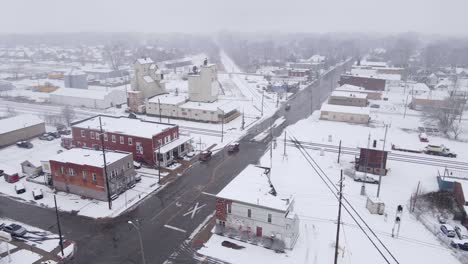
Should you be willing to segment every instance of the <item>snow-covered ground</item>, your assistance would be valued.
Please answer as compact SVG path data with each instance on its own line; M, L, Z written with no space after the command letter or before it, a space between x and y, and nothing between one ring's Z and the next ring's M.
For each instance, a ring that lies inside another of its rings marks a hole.
M287 156L283 156L283 145L279 143L273 154L271 180L279 194L283 192L293 194L295 199L295 212L300 220L300 235L294 249L281 254L261 247L215 235L200 249L199 253L233 263L263 262L268 263L332 263L334 256L334 244L336 232L337 199L296 147L288 146L286 150ZM376 196L378 185L366 184L366 196L360 195L362 183L355 182L351 177L345 175L344 188L344 196L362 217L400 263L442 263L447 264L460 263L456 256L457 252L448 245L443 243L414 216L408 212L408 201L417 188L418 182L424 192L438 190L436 178L438 170L445 169L427 165L389 160L386 166L391 169L382 180L380 198L385 204L385 215L373 215L365 208L367 196ZM372 124L367 126L319 120L319 111L315 112L312 116L287 128L287 135L301 141L339 146L340 139L343 146L352 147L367 145L369 133L372 139L380 140L384 134L384 123L389 125L387 143L418 149L423 148L427 143L419 142L417 128L422 125L419 113L412 113L403 118L404 104L399 104L402 96L396 91L389 102L377 101L389 107L372 111ZM339 263L358 263L362 264L387 263L366 237L357 224L347 212L343 209L342 226L340 234ZM349 171L353 170L354 155L342 155L339 165L337 161L337 154L315 150L306 150L330 179L329 186L339 182L340 170ZM458 158L449 160L467 161L468 156L468 143L450 140L442 136L432 135L429 139L432 144L444 144L458 154ZM404 207L401 219L401 227L397 237L391 237L398 204ZM226 240L244 246L246 249L236 250L221 246L221 242ZM269 166L270 162L269 152L262 157L260 164ZM379 249L383 251L390 263L396 263L378 242Z

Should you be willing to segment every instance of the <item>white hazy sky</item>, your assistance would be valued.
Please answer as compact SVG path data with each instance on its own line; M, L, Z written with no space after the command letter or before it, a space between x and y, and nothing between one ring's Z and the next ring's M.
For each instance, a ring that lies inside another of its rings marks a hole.
M314 32L346 31L359 32L382 32L387 33L413 31L428 33L453 34L468 34L468 0L163 0L0 0L0 33L76 32L85 31L99 32L103 31L122 32L134 31L141 32L211 32L221 30L260 31L291 31Z

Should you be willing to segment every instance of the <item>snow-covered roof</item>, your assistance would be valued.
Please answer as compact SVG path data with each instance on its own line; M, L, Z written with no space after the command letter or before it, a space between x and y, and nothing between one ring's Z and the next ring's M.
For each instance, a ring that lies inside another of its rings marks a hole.
M195 109L211 111L215 111L219 109L225 112L225 113L230 112L238 108L238 105L234 102L228 102L217 100L217 101L210 103L196 102L190 101L180 106L181 108L190 109Z
M102 115L101 117L102 127L104 131L118 134L122 134L134 136L144 138L151 138L155 135L160 133L166 130L176 126L177 125L170 124L147 121L139 119L135 119L124 117L120 117L106 116ZM96 116L73 124L72 126L79 128L90 129L100 131L99 116Z
M366 107L361 107L347 106L337 105L323 104L321 108L321 111L333 112L340 113L361 114L359 115L369 115L370 113L370 108Z
M155 96L148 100L150 101L147 102L154 103L158 103L158 99L161 104L163 104L178 105L186 102L187 101L187 97L184 95L167 94L163 94L161 95Z
M147 75L143 76L144 81L148 83L154 82L154 79L151 77Z
M367 66L380 67L386 67L389 65L385 62L373 61L362 60L360 64L363 66Z
M86 73L84 71L74 68L70 70L65 73L65 75L72 76L82 75L86 75Z
M49 94L52 95L64 96L80 98L94 99L98 99L102 100L109 94L113 91L112 89L108 91L102 90L79 89L74 88L60 88Z
M367 94L361 93L357 93L342 91L333 91L331 95L331 96L336 97L340 97L357 98L363 99L367 98Z
M96 167L104 167L103 154L101 150L88 149L76 148L71 149L56 155L49 158L49 160L54 161L65 163L72 163L82 165L86 165ZM107 165L111 164L129 155L129 153L116 152L110 151L106 151L106 161Z
M417 99L438 100L443 100L449 97L450 96L448 92L444 90L429 90L429 92L417 95L412 96Z
M152 59L148 57L144 57L146 58L141 58L137 59L137 62L140 64L149 64L154 63Z
M178 139L174 140L171 142L162 146L160 149L156 149L155 152L156 153L166 153L183 144L187 142L191 139L190 137L180 136Z
M430 90L428 86L426 84L422 83L417 83L413 85L412 89L417 91L428 92Z
M264 174L265 170L254 165L249 165L215 196L219 198L235 201L260 207L268 208L281 211L286 212L290 206L292 201L292 195L282 193L281 190L275 190L278 192L276 196L270 194L271 188L269 185L268 177Z
M28 114L23 114L25 115L20 115L4 119L0 119L0 134L2 134L6 133L27 127L32 126L43 123L45 122L37 116Z
M363 91L367 90L363 87L353 85L349 84L345 84L337 88L336 89L336 90L341 91Z
M307 61L312 62L323 62L325 60L325 56L321 56L321 55L316 54L307 59Z

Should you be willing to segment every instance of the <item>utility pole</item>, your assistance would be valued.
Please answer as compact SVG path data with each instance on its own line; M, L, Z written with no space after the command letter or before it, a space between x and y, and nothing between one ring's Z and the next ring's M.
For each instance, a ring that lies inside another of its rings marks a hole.
M338 258L339 239L340 226L341 218L342 197L343 179L343 172L341 169L340 176L340 180L339 185L340 183L339 196L339 201L338 216L337 229L336 234L335 253L334 264L337 264Z
M162 118L161 109L160 100L158 97L158 104L159 116L159 120L161 124L162 122Z
M272 168L273 151L273 131L272 122L272 118L270 118L270 168Z
M284 137L284 151L283 156L286 156L286 149L287 137L286 136L287 132L285 129L284 134L285 134Z
M341 139L339 142L339 147L338 158L337 162L339 165L340 161L341 149Z
M158 141L158 149L157 158L158 164L157 162L158 166L158 184L160 184L161 176L161 166L160 162L161 160L161 156L160 149L161 145Z
M242 117L241 130L244 130L245 126L245 122L244 109L242 112Z
M310 101L311 99L310 106L310 113L312 116L313 112L313 90L311 86L310 88L310 92L311 96Z
M56 199L56 195L54 195L55 213L56 211L57 224L59 235L59 243L61 250L62 257L64 257L63 246L63 240L62 236L60 223L58 211Z
M223 110L219 108L217 109L222 111L221 129L221 142L223 142L224 132L224 114L225 116L224 110Z
M263 116L264 110L264 91L262 91L262 95L261 108L261 116Z
M407 105L409 94L408 94L406 98L405 104L404 115L404 119L406 117Z
M110 191L108 179L107 168L106 156L105 151L103 132L101 118L101 116L99 116L100 134L101 147L103 155L104 169L104 174L106 185L107 196L108 200L108 205L110 211L112 209L112 205Z
M385 132L383 144L381 157L381 161L379 175L379 181L377 191L377 198L379 198L381 185L382 175L384 168L383 169L384 157L386 152L385 151L386 138L388 129L388 125L386 123L385 128Z

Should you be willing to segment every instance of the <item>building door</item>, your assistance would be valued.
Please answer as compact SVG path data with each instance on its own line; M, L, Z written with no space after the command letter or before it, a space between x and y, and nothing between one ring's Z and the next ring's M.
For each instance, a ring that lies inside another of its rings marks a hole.
M262 237L262 227L258 227L257 225L256 232L256 236L258 237Z

